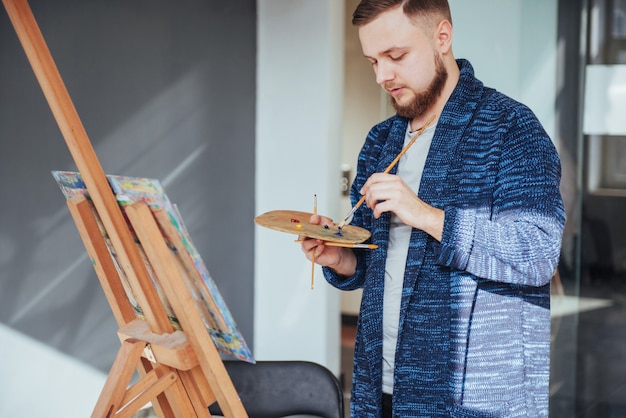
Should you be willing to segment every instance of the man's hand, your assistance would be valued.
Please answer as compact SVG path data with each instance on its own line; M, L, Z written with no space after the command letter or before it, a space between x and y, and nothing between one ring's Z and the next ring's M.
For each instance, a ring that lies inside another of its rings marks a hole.
M444 220L444 211L427 204L418 197L398 175L374 173L366 182L360 192L366 196L365 204L373 210L375 218L379 218L384 212L394 212L403 223L424 231L439 241L442 239Z
M298 239L302 241L301 246L308 260L313 260L313 253L315 253L315 263L320 265L329 267L339 274L345 276L352 276L356 270L356 258L353 251L348 248L325 246L323 240L315 239L299 235ZM316 215L312 215L309 221L311 224L324 225L334 225L330 219Z

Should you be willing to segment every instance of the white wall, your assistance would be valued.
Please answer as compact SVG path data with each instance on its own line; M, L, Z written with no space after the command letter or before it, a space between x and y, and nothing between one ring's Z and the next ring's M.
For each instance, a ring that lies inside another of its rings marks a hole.
M318 213L335 217L339 210L338 178L342 108L343 28L343 3L335 0L258 0L258 22L256 164L256 214L278 209L312 211L314 194L318 195ZM294 240L297 236L257 227L255 238L255 276L254 355L258 360L279 359L302 359L318 362L339 374L340 332L339 292L325 283L320 268L316 269L316 282L314 290L310 290L311 266Z
M555 140L555 114L557 63L557 0L450 0L454 31L453 51L457 58L468 58L472 63L477 77L488 86L495 88L529 106L536 114L551 138Z
M350 169L350 184L354 179L357 159L359 151L368 132L373 125L385 118L384 110L381 109L381 104L388 101L387 94L376 84L372 65L364 58L358 35L358 29L351 24L352 14L360 0L345 0L344 49L344 101L343 106L344 116L342 130L341 164ZM341 310L344 314L357 316L359 311L362 290L358 289L353 291L341 292ZM349 196L342 196L341 201L341 214L338 219L351 208Z

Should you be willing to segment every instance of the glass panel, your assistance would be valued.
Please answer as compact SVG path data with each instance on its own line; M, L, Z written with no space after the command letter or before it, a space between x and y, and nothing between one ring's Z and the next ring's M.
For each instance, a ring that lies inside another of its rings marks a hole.
M605 90L590 93L603 93L591 100L591 94L585 94L585 130L587 134L581 144L581 170L582 200L579 231L580 245L578 316L576 347L574 410L570 416L591 417L611 417L626 416L626 351L623 347L626 336L626 218L626 134L623 129L613 129L616 125L624 126L625 104L616 105L615 96L626 94L623 74L626 57L626 0L591 0L588 14L590 25L586 85ZM587 119L592 111L596 111L595 120L597 129L588 129ZM601 69L599 76L596 69Z

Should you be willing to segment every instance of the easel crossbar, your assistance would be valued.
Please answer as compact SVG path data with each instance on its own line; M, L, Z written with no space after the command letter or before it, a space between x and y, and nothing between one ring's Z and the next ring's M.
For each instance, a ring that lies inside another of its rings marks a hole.
M176 331L169 334L156 334L151 331L148 325L144 320L136 319L118 329L118 335L121 341L132 339L138 339L147 343L144 357L153 362L166 365L181 370L190 370L198 365L198 358L185 333L181 331ZM148 349L149 354L145 353Z

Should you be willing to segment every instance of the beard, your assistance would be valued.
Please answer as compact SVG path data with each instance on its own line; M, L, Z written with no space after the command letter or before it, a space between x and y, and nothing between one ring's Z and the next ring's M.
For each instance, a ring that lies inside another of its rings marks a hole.
M441 94L447 80L448 74L446 69L440 56L435 53L435 74L429 86L423 92L414 92L415 96L411 102L405 105L399 105L395 98L391 97L391 104L399 116L408 118L410 120L422 116L434 105Z

